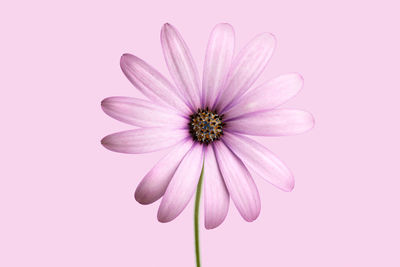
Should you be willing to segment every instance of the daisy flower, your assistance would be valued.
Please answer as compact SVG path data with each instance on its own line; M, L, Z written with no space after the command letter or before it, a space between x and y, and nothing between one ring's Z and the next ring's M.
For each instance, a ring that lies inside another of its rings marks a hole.
M306 111L277 108L282 104L297 94L303 84L303 78L297 73L280 76L253 88L253 84L264 70L273 52L276 42L275 37L269 33L263 33L255 37L234 57L234 31L231 25L225 23L216 25L209 38L201 81L197 68L187 45L175 27L167 23L161 29L161 43L166 63L172 79L172 83L142 59L130 54L123 54L120 63L123 72L132 84L146 96L147 100L125 97L110 97L103 100L101 104L105 113L118 120L139 127L135 129L116 133L104 137L101 142L107 149L117 152L138 154L151 152L169 148L171 149L145 176L136 189L135 198L140 204L150 204L162 198L157 217L160 222L170 222L182 212L197 190L196 205L197 210L201 191L204 191L204 213L205 227L209 230L220 225L227 216L230 198L243 218L249 222L255 220L260 212L260 196L252 177L258 177L267 181L285 191L291 191L294 186L293 176L289 170L275 155L262 145L246 136L282 136L302 133L313 127L314 121L312 115Z

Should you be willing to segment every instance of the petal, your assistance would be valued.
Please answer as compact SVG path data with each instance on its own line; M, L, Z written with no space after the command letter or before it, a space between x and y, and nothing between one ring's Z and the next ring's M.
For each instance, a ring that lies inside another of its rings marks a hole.
M294 186L294 179L292 174L288 168L271 152L263 146L255 141L247 137L228 133L224 133L224 141L229 148L242 160L247 167L259 176L281 189L285 191L291 191Z
M233 101L245 93L257 79L265 68L273 52L275 45L275 37L271 34L265 33L257 36L248 44L244 47L235 59L229 72L227 80L223 90L218 98L218 103L216 104L216 108L223 113L224 109Z
M225 110L225 118L227 119L237 117L249 113L263 110L272 109L282 104L292 98L299 92L303 85L303 79L300 74L293 73L279 76L247 93L229 110Z
M132 84L147 97L154 102L162 104L166 104L178 110L184 114L187 115L191 113L189 108L179 96L177 91L171 83L156 70L144 61L133 55L129 54L125 54L121 56L120 65L123 72Z
M254 221L259 215L261 207L259 194L255 184L249 172L241 160L222 142L217 141L213 144L219 168L231 197L235 205L242 216L247 221Z
M156 201L163 196L178 166L184 156L189 150L193 146L193 142L191 139L187 139L181 143L176 145L174 149L172 150L153 167L146 175L142 180L138 186L135 192L135 198L139 203L144 204L148 204L152 203Z
M193 195L200 177L203 161L203 147L195 143L192 148L187 153L178 167L166 191L159 208L158 213L158 220L161 222L168 222L173 220L181 213L188 203Z
M214 152L212 146L205 146L205 154L203 176L204 174L204 198L205 220L205 226L207 229L211 229L215 228L221 224L224 220L228 212L229 206L229 194L227 190L222 176L219 170L216 160Z
M231 64L234 50L234 31L232 25L225 23L217 24L210 36L207 49L205 60L203 75L202 92L203 107L213 107L215 101L219 91L224 84Z
M282 136L299 134L310 130L314 124L313 116L308 112L300 110L284 109L278 109L274 110L271 110L256 112L227 121L225 127L229 131L250 135L263 136Z
M188 130L182 130L162 128L141 128L139 129L130 130L112 134L105 137L101 140L102 145L108 149L112 151L123 153L136 154L152 152L170 147L178 143L184 139L188 137Z
M135 126L144 127L157 127L161 126L175 128L183 128L187 125L188 119L180 115L174 110L157 105L145 100L127 97L110 97L103 100L101 104L103 111L108 115L118 120Z
M170 73L181 95L188 101L192 108L194 110L200 107L200 97L199 76L198 71L188 47L175 27L167 23L165 23L161 31L161 42L166 63Z

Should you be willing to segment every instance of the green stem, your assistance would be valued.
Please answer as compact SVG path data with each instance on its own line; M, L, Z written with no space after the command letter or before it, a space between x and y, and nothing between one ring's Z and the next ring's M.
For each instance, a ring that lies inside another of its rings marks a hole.
M199 267L201 266L200 248L199 237L199 213L200 201L201 197L202 185L204 169L204 162L203 164L199 180L197 187L195 200L194 221L194 226L195 242L196 262L196 266Z

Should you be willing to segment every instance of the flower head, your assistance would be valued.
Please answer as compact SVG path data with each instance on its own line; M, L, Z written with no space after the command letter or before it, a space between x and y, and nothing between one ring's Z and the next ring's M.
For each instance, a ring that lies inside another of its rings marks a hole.
M245 221L254 221L260 213L260 197L252 177L261 177L284 191L291 191L295 185L292 174L282 162L266 148L245 135L266 136L280 136L302 133L312 128L314 121L312 115L300 110L276 108L298 93L304 83L300 74L290 74L282 75L257 87L251 88L265 68L275 48L275 37L268 33L261 34L252 39L234 58L234 30L229 24L223 23L216 26L210 36L205 59L202 82L188 47L177 30L171 24L164 24L161 33L161 42L166 63L174 84L144 61L133 55L125 54L121 57L121 68L130 82L146 96L148 100L125 97L110 97L102 100L102 107L105 113L116 119L140 128L108 135L101 141L105 147L113 151L125 153L145 153L172 148L144 177L136 189L135 198L140 204L150 204L162 198L158 213L158 221L169 222L178 216L186 206L194 194L204 163L204 190L205 226L209 229L214 228L221 224L227 215L229 202L231 198Z

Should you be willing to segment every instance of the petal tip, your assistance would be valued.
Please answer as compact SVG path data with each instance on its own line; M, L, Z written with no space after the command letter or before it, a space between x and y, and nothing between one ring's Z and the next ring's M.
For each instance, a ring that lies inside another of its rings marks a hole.
M123 68L135 62L135 61L139 61L139 58L133 55L128 53L124 53L124 55L123 53L120 59L120 64L121 68Z
M245 216L242 216L244 220L248 222L252 222L256 220L259 217L260 211L259 209L257 212L253 214L249 214Z
M211 230L216 228L220 226L223 222L226 216L224 216L223 219L216 221L213 222L207 221L206 220L204 225L207 230Z
M211 230L216 228L217 227L219 226L214 224L208 223L206 221L205 226L205 227L207 230Z
M164 213L160 212L160 208L157 214L157 220L161 223L167 223L173 220L175 218L171 218L166 214L162 214Z
M290 174L290 175L286 180L285 178L285 182L281 183L280 185L274 184L277 188L285 192L292 192L295 186L295 182L294 178L292 174Z
M171 30L173 31L175 28L173 25L167 22L168 23L164 23L163 27L162 25L161 33L163 34L168 31L172 31Z
M292 192L295 186L295 179L294 181L293 176L288 186L285 191L288 192Z
M301 88L303 86L304 82L304 78L300 73L296 72L292 72L285 75L281 75L284 77L284 76L289 77L295 81L297 81L295 82L301 84Z
M101 104L101 108L103 109L104 112L112 103L112 98L114 97L108 97L104 99L103 99L100 104Z
M232 25L228 23L224 22L217 24L214 28L214 30L220 28L224 28L224 29L233 31L234 29Z
M303 75L299 73L295 73L301 82L304 83L304 79Z
M136 195L134 196L136 201L140 204L143 205L148 205L152 203L154 203L149 201L143 196L134 194Z
M107 139L108 136L104 137L103 137L100 142L102 146L103 145L105 148L109 149L109 143L107 142L108 138Z
M163 218L159 216L157 216L157 220L161 223L166 223L170 221L166 220Z
M311 120L312 122L311 121L312 124L310 129L314 128L315 124L315 117L310 113Z
M277 41L277 36L276 38L275 34L268 32L264 32L260 34L255 37L257 39L264 39L264 41L271 42L275 45Z
M284 186L282 187L277 187L286 192L292 192L295 186L295 181L294 176L290 169L286 167L285 163L284 165L288 173L286 174L287 178L285 180L286 182Z
M315 119L313 115L309 112L308 111L304 111L307 115L305 116L308 116L307 121L308 119L308 123L307 128L301 133L305 133L311 131L315 126Z
M315 124L315 119L313 115L309 112L304 110L297 110L301 113L298 114L301 115L299 118L298 122L300 126L297 132L293 132L292 134L285 134L288 135L295 135L302 134L306 133L310 131L314 128Z
M111 151L116 152L124 153L115 147L115 145L112 140L114 135L115 134L111 134L111 135L106 136L102 139L101 140L101 145L107 149Z
M221 225L224 221L227 215L227 213L223 214L225 215L218 217L220 218L214 218L213 220L207 219L207 215L205 213L205 218L204 225L207 230L211 230L216 228Z
M103 146L107 146L107 145L111 144L110 140L113 135L114 134L109 134L111 135L108 135L104 137L101 139L101 143Z
M120 63L123 64L127 59L130 55L131 54L125 53L121 55L120 59Z
M103 99L100 103L101 106L104 111L104 106L106 106L107 102L107 98Z
M129 56L133 56L132 55L125 53L121 56L120 61L120 66L123 72L125 73L128 63L129 58L132 58Z
M147 205L151 203L152 202L150 202L146 200L146 196L142 194L139 188L140 188L140 183L139 185L136 189L134 195L135 200L140 204L145 205Z

